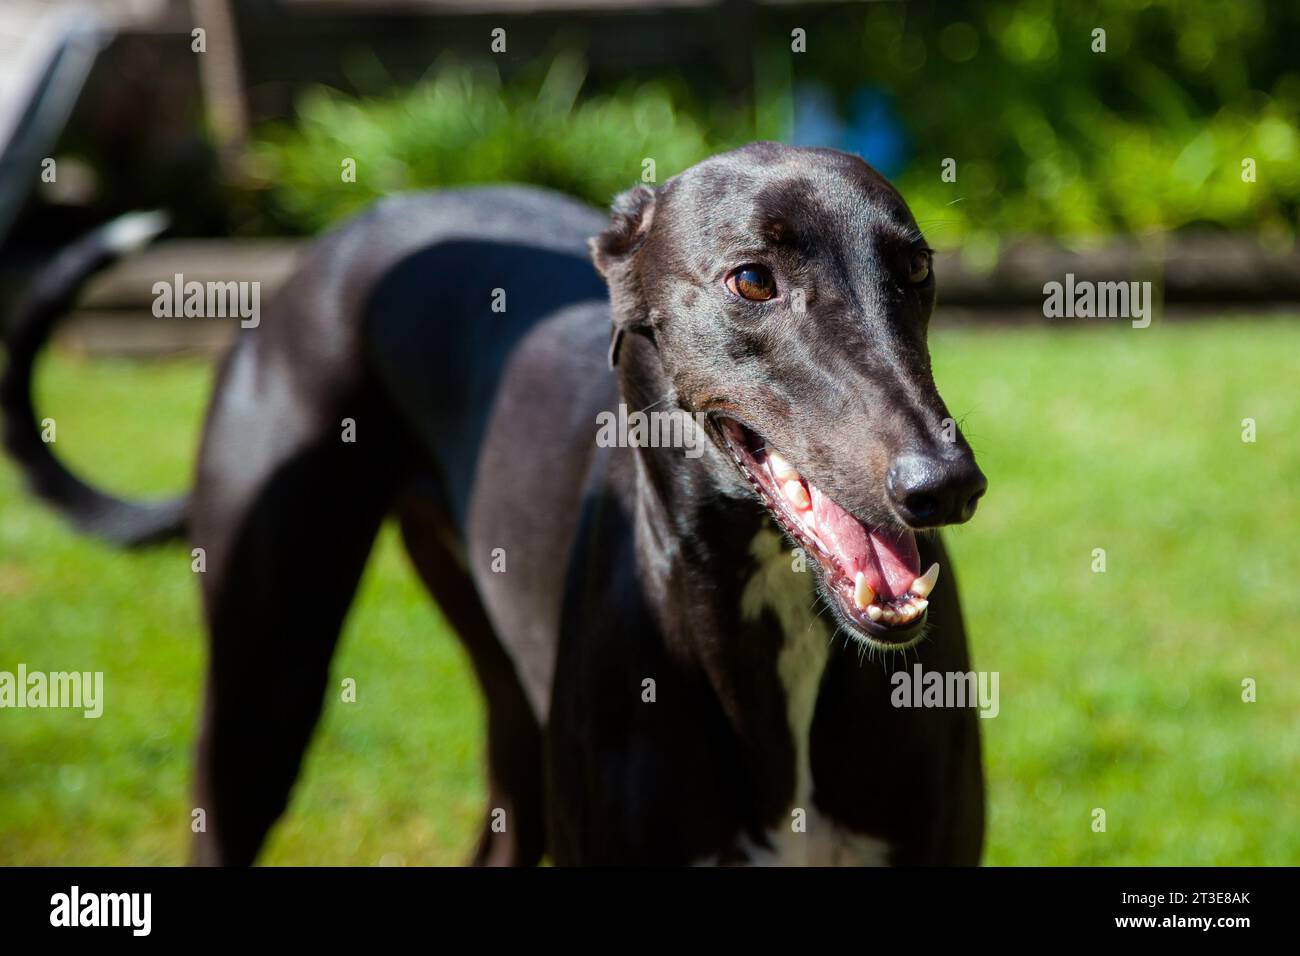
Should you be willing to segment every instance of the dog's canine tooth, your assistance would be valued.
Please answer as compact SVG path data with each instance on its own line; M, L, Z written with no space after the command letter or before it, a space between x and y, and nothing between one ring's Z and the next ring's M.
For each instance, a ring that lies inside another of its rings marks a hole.
M854 598L856 606L860 610L865 609L872 604L875 599L876 594L874 590L867 582L864 573L860 571L856 574L855 581Z
M866 608L866 612L870 620L874 622L880 621L883 615L882 609L874 604Z
M796 469L778 452L769 450L767 456L772 472L778 480L796 479L800 477Z
M800 511L807 510L811 504L807 490L799 480L791 480L785 482L782 488L784 495L795 508Z
M916 578L910 588L911 593L922 599L928 598L936 583L939 573L939 565L936 561L922 576Z

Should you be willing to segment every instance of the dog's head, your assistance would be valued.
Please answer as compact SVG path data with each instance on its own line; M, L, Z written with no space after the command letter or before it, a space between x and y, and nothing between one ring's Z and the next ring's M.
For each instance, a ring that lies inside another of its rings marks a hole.
M930 251L899 192L861 159L839 152L762 143L710 158L657 188L637 187L615 201L610 228L592 241L593 261L609 283L615 325L610 360L616 362L627 335L642 335L652 342L679 407L703 415L720 454L710 456L720 487L735 495L757 495L776 520L818 565L820 587L846 628L865 640L899 646L919 638L938 568L921 573L914 530L969 520L987 483L932 382L926 332L936 293Z

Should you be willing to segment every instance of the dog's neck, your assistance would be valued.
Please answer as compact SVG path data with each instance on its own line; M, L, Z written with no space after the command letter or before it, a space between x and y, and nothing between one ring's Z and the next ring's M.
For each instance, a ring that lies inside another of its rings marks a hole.
M737 484L726 484L730 462L708 441L703 456L688 459L680 448L644 447L637 448L636 535L641 584L652 591L652 604L665 616L658 621L673 654L703 670L732 726L753 756L754 793L766 820L785 816L809 796L808 733L833 626L818 616L812 569L805 567L754 497L736 494ZM629 408L676 407L676 398L653 345L638 335L625 341L619 371L621 395Z
M769 523L765 509L751 496L737 496L719 483L719 474L726 474L720 451L702 435L702 455L689 458L682 448L637 446L635 452L637 474L634 513L643 584L659 592L657 607L669 609L674 619L662 622L670 639L685 642L674 650L685 653L699 652L690 645L693 634L728 635L723 626L739 613L741 590L754 569L749 544ZM623 344L618 371L620 397L629 410L676 410L681 406L654 344L644 335L629 335Z

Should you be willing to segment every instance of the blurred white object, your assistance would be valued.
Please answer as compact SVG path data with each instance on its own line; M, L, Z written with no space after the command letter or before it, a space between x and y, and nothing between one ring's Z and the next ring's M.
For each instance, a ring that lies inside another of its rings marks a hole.
M145 21L162 15L168 0L100 0L93 4L78 0L6 0L0 7L0 239L6 234L26 195L39 180L40 162L51 152L74 106L97 55L114 34L118 24Z

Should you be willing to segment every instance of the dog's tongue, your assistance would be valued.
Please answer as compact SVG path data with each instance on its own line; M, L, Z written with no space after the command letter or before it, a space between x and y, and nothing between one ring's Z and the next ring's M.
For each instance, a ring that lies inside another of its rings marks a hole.
M884 530L865 525L808 482L816 532L824 544L832 550L851 580L859 571L863 572L869 585L878 593L887 598L900 597L906 593L920 572L919 557L914 535L909 531Z

